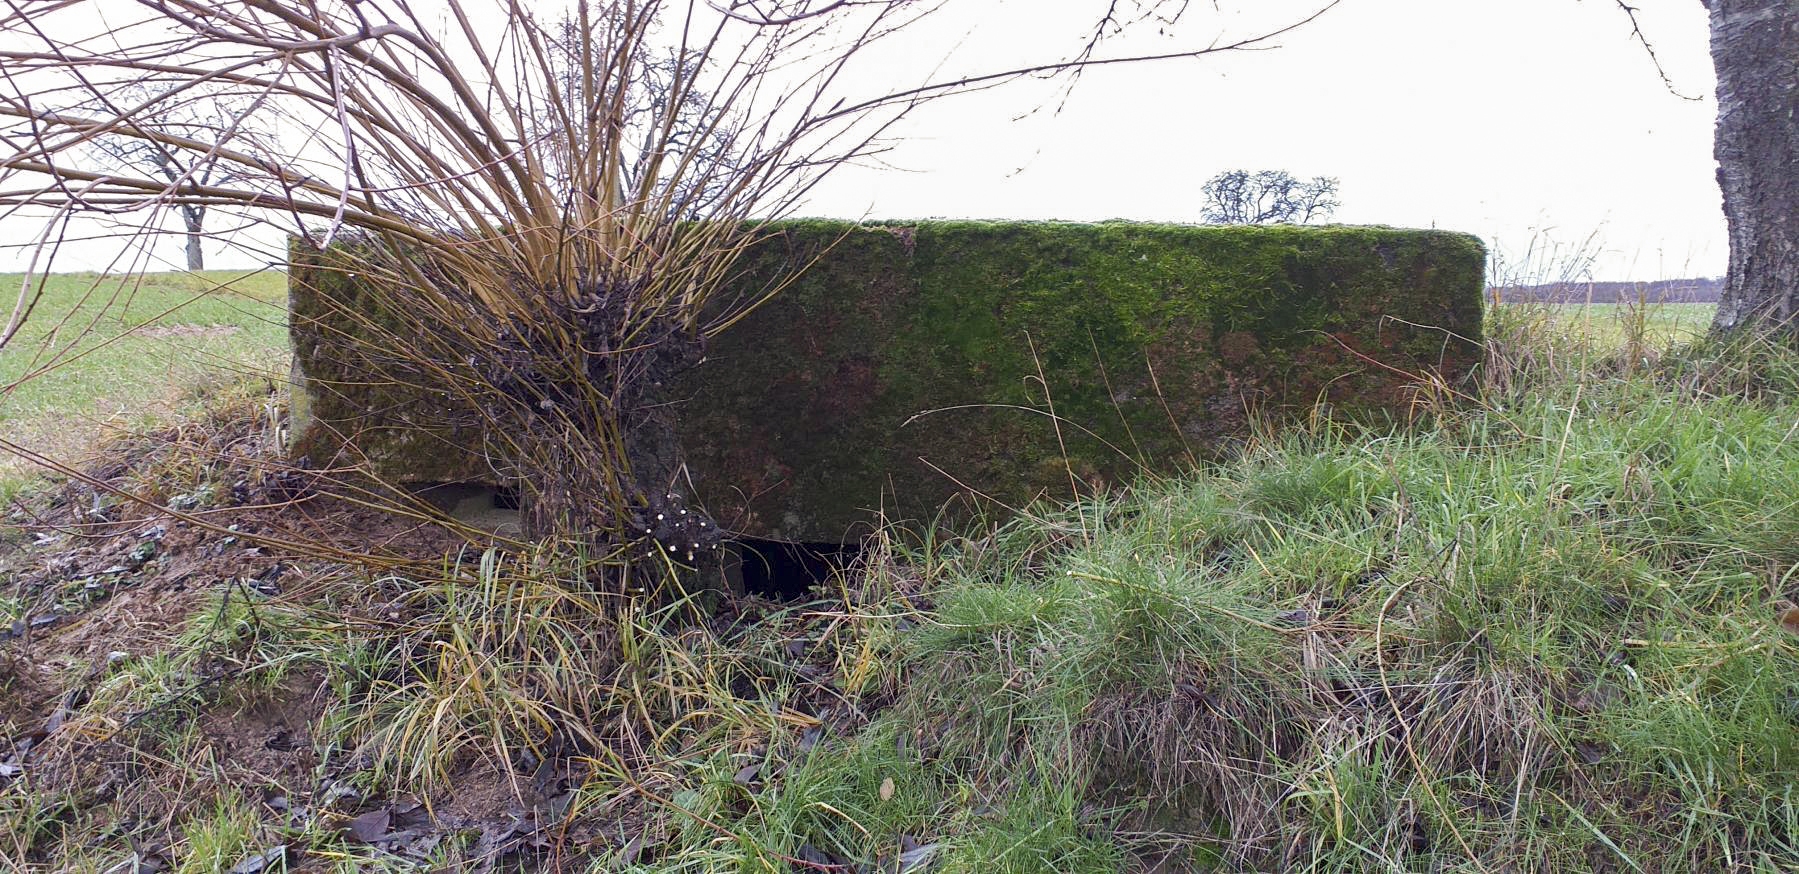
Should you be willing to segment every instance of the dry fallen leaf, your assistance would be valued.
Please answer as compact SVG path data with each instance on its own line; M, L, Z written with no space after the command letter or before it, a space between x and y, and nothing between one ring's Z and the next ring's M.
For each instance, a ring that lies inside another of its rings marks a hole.
M388 836L391 819L391 812L389 808L383 807L358 816L351 820L348 830L350 838L361 843L373 843Z
M233 874L263 874L263 872L272 871L278 865L285 871L288 858L287 846L283 844L267 848L251 854L229 870Z
M898 858L898 871L903 874L921 870L929 865L939 846L936 842L916 846L902 852Z
M641 854L645 844L645 835L641 833L631 839L620 852L619 861L626 865L634 864Z
M1793 605L1789 603L1778 614L1779 624L1788 632L1799 636L1799 605Z

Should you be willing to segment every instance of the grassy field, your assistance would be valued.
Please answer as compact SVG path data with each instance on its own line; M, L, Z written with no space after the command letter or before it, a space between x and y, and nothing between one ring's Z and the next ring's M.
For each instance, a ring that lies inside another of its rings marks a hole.
M1716 304L1575 304L1553 305L1525 304L1500 304L1510 318L1542 318L1569 336L1587 341L1596 348L1607 350L1620 348L1633 339L1638 339L1652 347L1683 345L1703 335L1709 327Z
M78 459L101 435L122 429L136 429L194 412L192 402L209 388L251 374L285 379L287 340L285 321L285 275L277 272L212 271L198 274L148 274L131 280L88 274L53 274L31 319L0 355L0 430L7 438L60 460ZM33 469L14 458L0 458L0 501L36 474ZM22 276L0 273L0 287L18 288Z

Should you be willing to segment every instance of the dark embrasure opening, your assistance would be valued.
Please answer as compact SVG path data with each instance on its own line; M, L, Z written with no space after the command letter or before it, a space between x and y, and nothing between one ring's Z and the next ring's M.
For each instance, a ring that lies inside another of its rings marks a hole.
M860 557L861 545L823 542L795 542L747 538L735 541L742 591L747 595L785 601L805 599L812 590L827 585Z

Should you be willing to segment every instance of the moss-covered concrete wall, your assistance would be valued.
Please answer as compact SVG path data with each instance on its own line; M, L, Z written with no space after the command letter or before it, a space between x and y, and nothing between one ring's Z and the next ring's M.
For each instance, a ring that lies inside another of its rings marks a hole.
M1042 494L1064 498L1075 488L1122 483L1140 471L1170 471L1213 453L1257 416L1280 417L1327 404L1341 415L1402 415L1415 388L1404 373L1437 373L1454 381L1478 359L1484 255L1480 241L1464 234L1371 227L1252 227L1045 223L929 222L868 226L827 221L780 222L744 259L732 293L751 295L796 266L818 260L784 291L710 344L706 359L670 395L681 407L683 448L702 502L725 525L750 535L813 541L839 540L883 510L891 518L926 519L953 496L972 490L1014 507ZM359 433L355 445L391 476L422 481L482 477L478 435L447 432L421 436L383 429L381 410L403 406L398 398L359 393L317 328L323 308L308 287L339 297L354 294L341 274L325 280L296 257L293 321L300 369L314 387L311 424L296 431L301 448L327 453L340 433ZM322 377L337 400L323 400Z
M483 482L493 478L482 454L482 433L471 423L476 417L456 414L452 400L426 386L402 384L387 375L393 368L368 364L394 344L406 342L414 322L394 312L379 287L360 276L357 262L339 246L322 253L297 240L290 242L289 273L290 335L294 352L290 409L290 452L320 467L362 466L396 483Z

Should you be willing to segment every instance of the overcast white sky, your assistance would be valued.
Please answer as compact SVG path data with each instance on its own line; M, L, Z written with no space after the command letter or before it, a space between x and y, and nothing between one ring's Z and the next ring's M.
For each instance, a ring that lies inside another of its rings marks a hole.
M1639 0L1643 25L1677 89L1702 101L1670 94L1612 0L1347 0L1317 22L1281 41L1281 50L1090 72L1061 112L1013 122L1009 116L1047 91L1028 87L940 104L906 129L911 141L890 157L909 172L858 170L833 179L815 201L821 214L1197 221L1203 181L1224 168L1275 168L1342 179L1340 221L1460 229L1520 252L1540 230L1570 245L1597 232L1605 250L1593 272L1601 279L1722 274L1728 253L1711 149L1715 105L1704 8L1691 0ZM997 0L975 29L1021 45L1067 39L1093 0ZM1227 16L1235 34L1317 7L1293 0L1263 0L1252 13ZM1201 36L1209 17L1181 26L1181 41Z
M1344 0L1337 8L1268 51L1090 71L1057 113L1059 85L1031 82L940 103L906 122L888 167L853 167L826 181L803 212L811 215L889 219L939 217L1100 220L1198 221L1203 181L1225 169L1286 169L1299 176L1330 175L1342 180L1340 221L1462 230L1516 252L1543 233L1568 244L1596 235L1602 247L1595 279L1721 275L1728 254L1710 150L1715 105L1704 9L1692 0L1636 0L1645 30L1679 92L1703 98L1689 101L1668 92L1613 0ZM954 0L931 26L885 48L869 81L912 82L953 51L947 71L1002 68L1075 48L1103 0ZM1109 52L1163 51L1224 34L1242 36L1306 16L1326 0L1220 0L1222 15L1198 0L1172 36L1145 27ZM112 253L94 244L63 252L59 269L104 268ZM0 253L0 269L22 270L22 252ZM170 238L162 255L171 268L179 261L179 241ZM247 264L245 256L219 252L212 266ZM1021 119L1015 117L1047 102L1051 107Z

